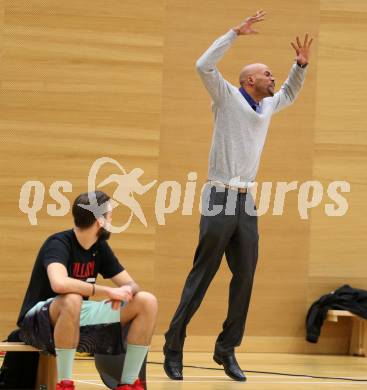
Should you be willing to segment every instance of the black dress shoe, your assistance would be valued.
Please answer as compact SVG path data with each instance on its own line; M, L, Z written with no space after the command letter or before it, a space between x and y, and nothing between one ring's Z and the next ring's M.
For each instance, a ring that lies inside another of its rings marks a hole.
M166 357L165 356L164 363L164 369L166 374L170 379L175 380L183 380L183 366L182 361L176 361L170 360Z
M222 365L223 365L225 373L231 378L234 380L239 381L246 381L246 377L243 372L239 366L234 354L235 353L225 355L214 353L213 359L217 364Z

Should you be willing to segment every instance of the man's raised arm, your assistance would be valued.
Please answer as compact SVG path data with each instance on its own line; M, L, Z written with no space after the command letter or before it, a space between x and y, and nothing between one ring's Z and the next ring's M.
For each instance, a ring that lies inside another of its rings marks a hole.
M273 99L274 111L277 112L293 103L302 88L305 77L307 64L308 65L310 53L310 49L313 39L309 39L309 35L307 33L302 44L298 36L296 38L296 43L291 42L291 46L295 49L296 55L296 63L292 67L289 75L287 79L284 83L279 91L274 95Z
M253 24L264 20L265 12L261 10L254 15L245 19L244 21L216 40L202 56L198 60L196 63L197 70L204 84L215 103L219 103L225 96L228 92L228 82L225 80L216 67L216 65L224 55L238 35L248 35L257 33L258 32L252 29Z

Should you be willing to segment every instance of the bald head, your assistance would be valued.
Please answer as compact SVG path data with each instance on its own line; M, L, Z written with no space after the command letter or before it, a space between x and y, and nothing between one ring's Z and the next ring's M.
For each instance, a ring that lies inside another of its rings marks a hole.
M258 63L254 63L244 66L242 69L239 76L239 81L241 85L248 82L248 77L252 76L250 77L256 76L256 74L262 74L267 70L271 72L268 66L264 64Z
M273 96L275 87L275 82L274 78L270 69L267 65L259 63L253 63L255 64L250 64L243 67L240 73L239 78L240 85L258 102L266 97Z

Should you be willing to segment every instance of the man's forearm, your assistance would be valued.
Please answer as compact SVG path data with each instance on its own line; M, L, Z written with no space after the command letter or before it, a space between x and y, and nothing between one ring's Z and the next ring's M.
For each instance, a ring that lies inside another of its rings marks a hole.
M105 298L109 296L108 293L110 287L101 285L93 284L69 277L62 281L62 284L54 291L58 294L68 294L70 293L79 294L85 297L96 296L104 297Z
M294 100L299 93L303 86L303 85L305 78L306 73L306 69L300 67L296 64L294 64L291 69L291 70L287 79L283 85L282 88L284 88L284 92L288 94L290 99Z
M214 42L203 54L198 60L196 65L199 72L211 71L216 65L224 55L231 45L234 40L236 39L237 35L232 29L220 37L216 40Z
M291 69L291 70L287 79L283 84L279 91L273 96L274 108L275 112L277 112L292 104L294 102L302 88L305 78L306 73L306 69L302 69L296 64L294 64Z
M228 83L219 72L216 66L217 62L221 59L230 46L232 42L237 36L233 30L231 30L216 40L196 62L196 68L203 83L214 101L218 103L223 100L228 92Z

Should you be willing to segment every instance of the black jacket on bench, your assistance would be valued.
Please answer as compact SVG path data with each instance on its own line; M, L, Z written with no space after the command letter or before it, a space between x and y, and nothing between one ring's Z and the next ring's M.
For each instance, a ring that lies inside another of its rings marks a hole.
M311 305L306 318L306 329L307 331L306 340L312 343L316 343L320 335L321 328L326 317L329 309L340 310L346 310L367 320L367 291L365 290L353 288L348 285L344 285L335 291L321 297Z

